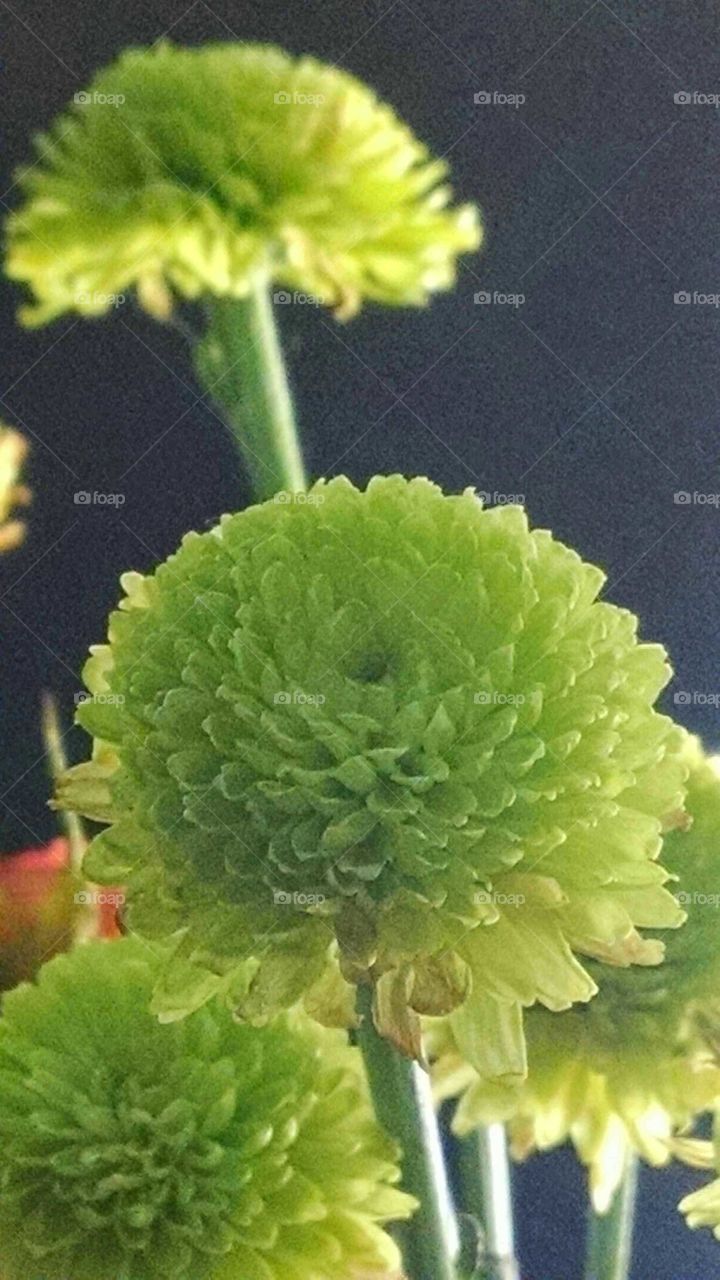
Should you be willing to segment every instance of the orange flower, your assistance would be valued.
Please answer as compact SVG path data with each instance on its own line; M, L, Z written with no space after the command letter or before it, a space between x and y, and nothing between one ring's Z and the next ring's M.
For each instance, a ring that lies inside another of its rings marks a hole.
M70 865L68 841L57 837L47 846L29 850L0 859L0 990L7 990L32 977L42 963L60 951L68 948L73 939L76 910L74 898L74 878Z
M81 890L71 866L69 842L59 836L47 845L0 858L0 991L9 990L22 981L31 979L42 964L59 952L68 949L77 938L115 938L120 936L116 909L123 896L116 890Z

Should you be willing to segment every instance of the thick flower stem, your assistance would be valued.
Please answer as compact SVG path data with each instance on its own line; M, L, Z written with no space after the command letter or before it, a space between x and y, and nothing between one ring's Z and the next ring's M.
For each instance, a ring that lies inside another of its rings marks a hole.
M218 405L224 420L234 436L250 476L255 497L262 501L282 490L292 493L303 491L307 486L290 392L271 301L265 279L258 278L247 298L235 299L218 298L209 303L209 324L205 335L196 349L196 371L205 391Z
M638 1162L635 1156L628 1154L625 1173L609 1210L606 1214L591 1212L588 1229L585 1280L627 1280L630 1273L638 1176Z
M399 1224L395 1232L402 1254L406 1280L456 1280L454 1260L456 1232L435 1115L430 1101L427 1077L422 1068L405 1057L376 1031L372 1013L372 992L368 986L358 989L358 1011L362 1019L356 1038L364 1059L377 1119L402 1149L402 1188L418 1199L419 1209L407 1223Z
M519 1270L515 1252L511 1175L505 1130L502 1124L497 1123L482 1127L460 1144L459 1165L460 1205L462 1212L478 1220L482 1228L484 1244L481 1269L482 1280L519 1280Z

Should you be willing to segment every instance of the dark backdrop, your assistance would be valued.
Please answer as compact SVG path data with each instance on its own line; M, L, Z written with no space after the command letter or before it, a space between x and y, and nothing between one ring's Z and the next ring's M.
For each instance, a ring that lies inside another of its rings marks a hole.
M104 0L0 0L0 73L6 167L0 209L14 205L13 167L28 155L29 141L102 64L128 43L150 44L166 31L182 43L233 37L272 41L337 62L369 80L451 164L459 195L481 202L488 234L483 254L462 267L458 289L422 312L369 310L345 328L307 305L281 309L310 468L315 475L346 471L359 482L378 470L428 473L451 490L470 484L490 493L523 494L532 517L608 569L610 598L641 613L645 636L667 643L677 671L667 699L680 719L718 746L718 666L720 437L719 312L708 296L719 290L720 119L708 96L720 90L717 0L564 0L309 0L293 5L272 0ZM31 480L37 496L26 546L0 563L0 690L5 748L0 759L1 845L6 851L52 832L37 724L38 692L51 687L70 711L86 646L101 638L122 569L145 569L174 548L181 534L248 500L238 485L233 448L218 421L199 402L181 337L150 322L128 303L102 324L64 319L47 331L24 333L14 325L17 291L4 287L1 318L0 413L33 437ZM576 1280L580 1273L582 1182L569 1156L540 1158L519 1175L524 1280ZM675 1208L680 1191L697 1179L676 1171L644 1175L635 1280L706 1280L720 1269L720 1243L686 1231ZM75 505L76 490L122 492L122 508ZM497 97L524 94L518 107ZM523 295L515 306L497 296Z

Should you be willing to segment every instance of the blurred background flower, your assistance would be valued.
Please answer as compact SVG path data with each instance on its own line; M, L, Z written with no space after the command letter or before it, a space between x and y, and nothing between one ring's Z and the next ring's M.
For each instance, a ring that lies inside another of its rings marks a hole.
M28 505L30 498L30 491L21 480L22 467L28 451L27 442L20 433L0 422L0 552L12 550L21 544L25 536L25 522L15 517L15 508Z
M605 969L599 993L591 1002L557 1018L537 1009L527 1013L528 1079L522 1083L483 1078L464 1058L447 1023L431 1023L430 1038L435 1055L434 1076L438 1098L461 1096L454 1117L454 1129L464 1136L481 1124L507 1120L514 1153L518 1158L571 1141L589 1170L593 1201L599 1213L607 1210L632 1152L656 1166L670 1160L673 1135L713 1105L720 1096L720 1011L717 994L720 989L720 758L706 758L697 739L690 739L684 753L689 771L687 806L689 821L683 820L665 837L662 858L676 879L675 893L689 917L681 929L663 934L667 954L662 966L632 971Z
M117 305L125 290L136 289L141 305L161 319L170 313L173 297L243 297L258 274L310 295L348 316L367 299L394 305L417 305L454 282L457 254L478 248L481 236L477 212L472 206L451 207L444 160L436 160L405 124L357 78L311 57L296 58L273 46L229 43L183 49L164 41L151 49L130 50L101 72L38 144L38 159L19 177L27 201L9 220L8 274L32 287L36 304L23 312L26 322L40 325L67 311L97 316Z
M40 966L59 952L68 950L74 942L98 937L109 939L119 937L118 906L123 896L120 891L110 888L97 889L83 885L72 869L69 841L63 837L58 837L48 845L0 857L0 991L6 991L35 976Z

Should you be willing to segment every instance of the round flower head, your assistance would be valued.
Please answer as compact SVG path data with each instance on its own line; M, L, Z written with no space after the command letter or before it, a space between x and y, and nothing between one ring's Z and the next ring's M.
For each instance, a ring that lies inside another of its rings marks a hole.
M32 287L37 305L23 314L28 323L41 324L68 310L95 316L108 310L123 292L134 287L147 310L166 315L171 291L185 298L246 295L255 272L314 295L348 315L366 299L397 305L422 304L432 292L452 285L458 252L477 249L481 236L476 212L472 207L450 208L445 169L366 85L336 68L307 57L296 58L273 46L228 43L184 49L165 43L128 51L102 72L39 144L39 159L21 178L26 204L10 218L8 274Z
M376 983L378 1021L402 1022L405 1010L439 1015L460 1006L458 1032L493 1047L507 1069L523 1070L521 1007L539 1001L556 1010L594 995L596 984L574 950L619 964L659 962L663 945L641 939L634 925L669 926L683 918L656 861L663 817L679 806L685 773L675 728L651 707L668 674L662 649L637 644L633 615L596 599L604 576L542 530L531 532L521 507L484 508L472 491L449 498L429 481L376 477L362 493L341 477L291 501L272 501L226 518L209 534L187 536L178 552L149 577L126 576L126 597L110 620L109 645L96 650L85 671L92 695L77 717L99 740L95 760L69 773L59 800L113 826L90 848L89 876L129 886L131 927L143 934L185 931L160 1007L179 1015L223 983L247 1017L308 995L319 1016L337 1015L343 992L332 981L337 947L344 977ZM194 962L207 963L217 978L190 977Z
M704 758L696 741L690 741L686 755L690 765L687 805L693 826L675 829L665 840L662 859L678 880L677 898L690 916L682 929L668 936L666 960L658 969L605 972L599 995L585 1008L570 1011L559 1018L541 1010L531 1010L526 1019L529 1076L521 1086L480 1076L461 1055L446 1020L431 1027L430 1038L436 1056L435 1083L439 1097L461 1095L454 1127L463 1135L479 1124L508 1120L514 1153L518 1157L572 1140L582 1161L589 1166L593 1200L600 1211L606 1210L620 1181L628 1154L634 1150L652 1165L662 1165L670 1159L672 1134L720 1099L720 1071L716 1051L720 1020L713 1013L720 984L720 934L718 930L718 872L720 868L720 762Z
M399 1178L392 1147L374 1122L358 1052L348 1047L344 1035L285 1014L273 1027L240 1026L217 1002L171 1028L160 1025L147 1009L158 961L145 945L127 938L116 943L90 943L44 967L36 987L24 985L5 998L0 1024L0 1271L4 1280L205 1280L332 1280L358 1271L384 1273L398 1264L397 1250L379 1223L409 1214L414 1202L391 1185Z

